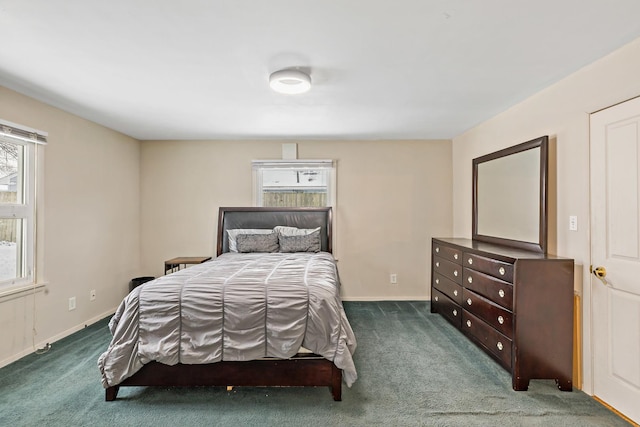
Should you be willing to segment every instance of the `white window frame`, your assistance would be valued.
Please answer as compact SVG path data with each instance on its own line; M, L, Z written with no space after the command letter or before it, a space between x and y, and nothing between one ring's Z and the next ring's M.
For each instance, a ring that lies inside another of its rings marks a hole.
M22 198L14 203L0 203L0 219L22 219L21 242L17 249L22 262L20 271L15 272L17 277L0 281L0 288L29 285L34 284L36 279L35 268L35 259L36 243L35 239L36 229L36 185L38 173L37 168L37 144L46 144L46 133L29 128L6 121L0 119L0 138L3 142L23 146L22 175Z
M326 206L336 208L336 173L335 162L332 160L256 160L252 161L253 181L253 200L255 206L263 206L263 171L267 169L296 170L321 170L326 172L326 187L327 191Z

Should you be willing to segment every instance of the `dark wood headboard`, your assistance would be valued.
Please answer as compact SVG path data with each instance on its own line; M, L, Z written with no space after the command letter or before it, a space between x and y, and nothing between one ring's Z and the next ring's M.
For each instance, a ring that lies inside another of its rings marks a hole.
M302 228L315 228L320 227L321 250L332 253L332 207L316 208L281 208L259 207L220 207L218 219L217 256L229 251L227 230L234 229L245 229L249 228L258 229L271 229L278 225Z

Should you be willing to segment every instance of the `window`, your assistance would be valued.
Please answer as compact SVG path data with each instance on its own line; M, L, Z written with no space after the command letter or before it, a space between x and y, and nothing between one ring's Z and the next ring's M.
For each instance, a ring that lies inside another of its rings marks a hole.
M253 161L254 183L254 199L257 206L274 207L314 207L335 206L335 168L332 160L274 160L270 161Z
M34 281L35 223L35 193L36 171L36 144L46 143L46 134L0 120L0 285L28 284Z

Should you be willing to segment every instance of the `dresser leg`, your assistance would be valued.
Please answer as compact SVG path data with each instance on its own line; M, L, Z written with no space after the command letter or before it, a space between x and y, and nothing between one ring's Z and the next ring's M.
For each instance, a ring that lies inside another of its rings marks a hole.
M518 377L518 378L514 376L512 380L512 385L514 390L517 391L526 391L528 390L529 380L528 378L524 378Z
M572 384L572 380L570 379L564 379L560 378L555 380L558 388L562 391L572 391L573 389Z

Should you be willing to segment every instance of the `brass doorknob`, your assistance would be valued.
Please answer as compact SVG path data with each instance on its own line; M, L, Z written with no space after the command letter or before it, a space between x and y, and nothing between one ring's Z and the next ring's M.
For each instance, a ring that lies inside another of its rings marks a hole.
M590 271L605 285L608 286L608 282L605 278L607 274L606 268L601 266L595 267L597 268L590 267Z
M606 277L607 272L605 267L599 266L592 270L594 275L601 279L605 277Z

